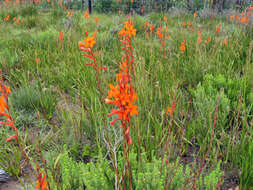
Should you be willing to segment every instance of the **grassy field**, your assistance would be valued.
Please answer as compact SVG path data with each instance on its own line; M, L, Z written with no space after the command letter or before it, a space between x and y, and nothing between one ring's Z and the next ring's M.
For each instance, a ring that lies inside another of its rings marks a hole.
M243 15L233 12L225 15L191 14L178 14L174 11L170 14L152 13L145 16L117 14L98 14L86 15L82 12L58 9L38 9L32 5L19 8L0 9L0 67L2 71L1 90L4 84L11 87L8 104L8 109L3 106L7 102L1 101L0 111L9 114L18 132L8 125L2 125L0 129L0 167L16 178L27 176L32 176L34 188L37 180L37 188L42 189L41 184L52 190L111 189L226 189L238 186L242 189L253 189L253 28L250 23L253 19L253 11L249 10L245 13L247 20L244 24ZM87 39L85 32L96 42L93 47L83 47L85 51L81 51L79 42ZM96 61L96 66L84 65L91 60L82 53L89 53L87 49L91 50ZM119 31L130 29L129 25L136 29L136 34L119 36ZM126 84L121 87L120 74L124 73L125 68L128 72ZM119 95L121 104L108 105L108 99L116 100ZM2 114L2 122L11 119ZM16 133L17 137L5 140ZM112 123L119 115L120 120ZM123 101L131 101L126 106ZM132 61L128 66L123 64ZM110 112L116 113L109 117ZM99 70L98 67L107 67Z

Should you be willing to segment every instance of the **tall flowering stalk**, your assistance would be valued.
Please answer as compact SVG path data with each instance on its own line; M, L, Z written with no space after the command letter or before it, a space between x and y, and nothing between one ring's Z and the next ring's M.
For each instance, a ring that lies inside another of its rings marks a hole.
M128 21L124 22L124 26L118 34L124 39L121 40L122 48L124 54L119 65L120 71L116 76L117 85L109 84L108 96L105 100L105 103L113 105L117 108L112 110L108 117L115 115L118 117L109 124L114 125L118 121L123 132L124 138L124 151L123 168L122 177L124 180L123 189L127 188L126 187L127 179L128 174L129 185L129 189L131 189L131 177L130 165L128 157L130 145L132 144L132 139L130 135L130 120L133 115L138 114L138 109L137 111L138 106L133 103L137 100L137 96L132 85L132 78L131 74L132 68L132 64L134 60L133 53L133 49L131 45L131 38L136 35L136 30L133 26L130 18Z
M9 101L10 87L7 87L4 83L3 79L1 77L0 80L0 90L1 94L0 99L0 116L3 116L3 121L0 121L0 125L3 125L11 127L15 133L16 134L12 136L7 138L6 141L7 142L8 142L14 139L17 141L19 141L18 138L19 134L18 130L14 125L14 120L10 114L10 111L8 103Z
M101 105L104 103L103 98L103 92L101 86L101 81L99 75L100 70L102 70L106 71L108 69L105 67L99 67L97 62L95 58L95 55L92 48L96 43L95 39L96 33L93 33L92 37L91 35L90 37L86 31L86 38L82 41L79 42L79 44L80 50L84 52L84 54L83 55L88 58L90 62L87 62L83 64L86 66L92 66L96 72L96 76L97 88L100 93L100 101ZM104 120L104 124L106 135L106 140L109 146L110 154L111 152L111 157L113 162L113 166L116 174L116 180L115 189L117 189L121 190L119 175L116 158L115 153L114 153L112 144L110 140L109 134L108 127L106 123L106 117L104 113L105 112L102 112L103 120Z
M64 33L62 32L60 32L58 38L60 44L62 48L62 51L64 51L64 45L63 41Z

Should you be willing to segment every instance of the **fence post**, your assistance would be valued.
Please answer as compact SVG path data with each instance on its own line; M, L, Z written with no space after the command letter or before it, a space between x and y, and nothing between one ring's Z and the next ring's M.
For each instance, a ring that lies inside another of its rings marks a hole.
M88 9L90 15L92 13L92 9L91 0L88 0Z

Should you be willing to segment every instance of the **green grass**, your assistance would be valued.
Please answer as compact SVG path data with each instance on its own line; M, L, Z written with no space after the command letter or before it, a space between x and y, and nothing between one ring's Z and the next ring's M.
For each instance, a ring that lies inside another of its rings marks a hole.
M192 156L194 160L198 158L196 163L192 162L196 167L185 177L180 185L186 186L187 178L192 179L197 171L201 160L207 151L210 141L212 146L207 159L207 165L203 172L206 180L197 182L199 189L207 188L211 189L215 188L214 184L224 171L237 170L240 181L240 186L246 189L252 188L252 183L249 179L253 176L252 170L246 169L252 164L253 120L253 77L252 73L253 51L253 28L249 25L239 25L222 16L211 19L198 18L194 20L192 15L183 15L179 17L168 16L168 32L171 36L166 42L165 58L161 52L161 46L155 32L146 39L144 22L148 21L158 29L161 22L164 26L163 14L152 13L144 17L137 15L131 17L137 32L132 44L135 60L133 64L134 78L133 85L138 96L137 102L139 114L132 119L130 133L133 139L131 154L143 152L132 159L134 175L139 177L135 179L136 187L142 187L138 179L146 180L141 173L141 164L145 165L145 172L151 172L148 167L160 168L156 165L162 156L170 152L168 159L176 166L178 156L187 155L191 147L198 147ZM118 72L118 64L122 56L121 44L118 33L127 19L125 16L98 14L94 13L89 20L83 18L81 11L75 11L72 18L67 18L67 12L57 9L53 9L46 12L33 7L26 8L1 10L0 17L0 67L5 78L12 89L10 102L12 107L11 112L15 118L22 134L31 145L26 144L28 150L36 150L36 142L41 142L42 151L49 162L48 168L52 183L68 183L68 177L62 179L60 175L67 175L65 169L57 161L56 157L64 152L64 160L68 159L78 168L88 169L95 166L83 166L77 162L90 162L99 165L104 171L104 176L99 176L107 185L114 184L114 176L107 176L108 170L113 171L112 165L101 161L109 149L105 144L105 125L109 126L110 136L112 143L116 143L122 135L120 129L108 124L113 118L103 117L103 113L108 114L112 107L100 102L100 97L106 99L109 83L115 84L115 77ZM90 34L97 31L96 43L94 50L99 65L108 67L107 72L101 71L99 76L101 81L102 94L97 90L95 72L92 67L83 65L86 61L78 47L78 42L84 39L86 30ZM1 127L0 149L6 152L10 148L3 140L11 131ZM166 110L175 96L177 101L176 110L172 118L166 114ZM20 17L20 24L16 25L11 21L5 23L2 19L8 15ZM89 173L85 173L86 179L78 181L71 181L75 185L69 189L84 181L89 185L94 182ZM212 130L217 100L218 102L218 119L212 136ZM34 140L26 131L34 127L38 138ZM202 38L203 44L197 44L197 32L202 28ZM59 32L63 32L64 52L58 41ZM183 54L179 48L182 40L186 40L186 50ZM117 145L115 150L120 159L123 150L122 146ZM193 25L190 30L183 26L182 22L191 22ZM135 163L143 153L146 159L141 163ZM12 167L8 170L14 175L18 175L19 171ZM34 160L38 159L38 155L28 151L30 157ZM179 181L180 166L174 180ZM204 43L209 36L212 40L208 45ZM217 36L216 29L220 24L221 31ZM95 17L99 18L98 25L95 24ZM228 45L224 46L224 39L228 40ZM35 58L39 58L39 64L35 63ZM63 147L67 147L69 158ZM166 174L160 174L164 179ZM17 162L21 159L18 155Z

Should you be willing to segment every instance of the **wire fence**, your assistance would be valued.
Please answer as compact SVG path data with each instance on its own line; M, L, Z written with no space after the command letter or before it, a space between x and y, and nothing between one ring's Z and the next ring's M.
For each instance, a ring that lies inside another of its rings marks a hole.
M42 8L48 8L54 6L64 7L68 9L86 10L98 12L109 13L133 13L144 14L152 12L165 12L169 11L173 9L179 9L187 11L193 12L204 9L209 9L216 10L220 12L227 9L231 9L244 10L245 8L253 5L253 0L0 0L0 3L10 1L22 3L29 2L27 3L32 3L41 7Z

